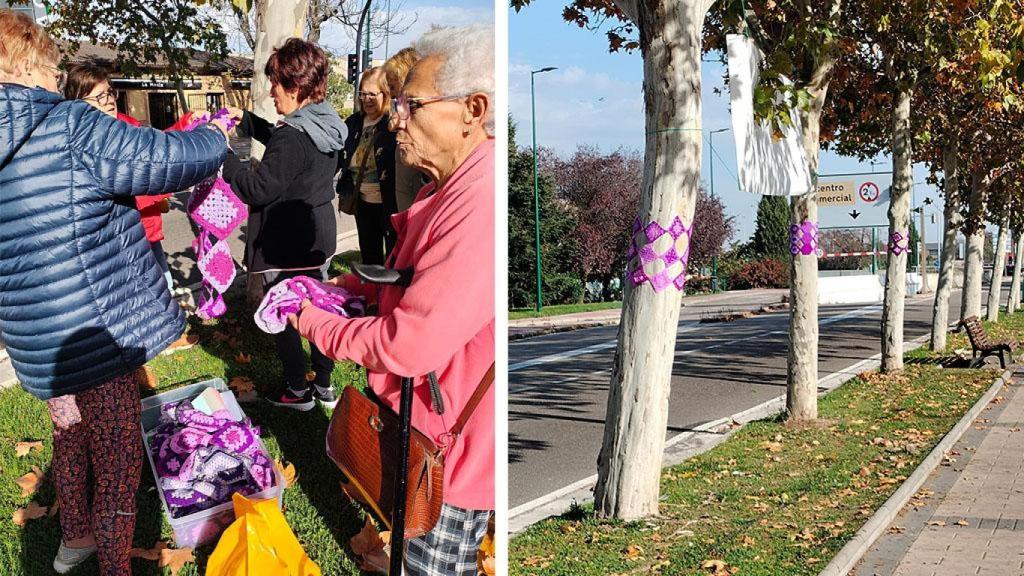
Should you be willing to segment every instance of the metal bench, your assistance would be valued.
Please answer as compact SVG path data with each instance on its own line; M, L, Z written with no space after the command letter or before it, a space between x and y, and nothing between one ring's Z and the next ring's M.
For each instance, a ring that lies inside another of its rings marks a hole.
M1009 358L1010 363L1014 363L1012 352L1012 346L1010 341L992 341L985 331L978 317L972 316L963 320L961 324L967 332L972 348L973 367L984 363L985 358L992 356L999 356L1001 368L1006 368L1006 360L1004 356L1004 352Z

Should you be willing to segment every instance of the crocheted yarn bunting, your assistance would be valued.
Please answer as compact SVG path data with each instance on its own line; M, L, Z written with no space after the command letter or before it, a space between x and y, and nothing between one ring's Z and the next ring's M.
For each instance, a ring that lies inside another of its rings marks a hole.
M686 227L677 215L666 228L656 221L649 222L645 227L639 217L635 220L631 230L633 237L626 255L629 261L627 272L628 280L636 287L648 282L657 294L671 286L681 291L685 288L686 271L690 250L690 242L692 235L692 227ZM672 241L660 252L655 243L666 236ZM679 239L686 236L685 248L678 247Z
M235 264L231 256L229 247L226 242L219 242L201 257L197 266L207 282L220 293L226 292L236 276Z
M791 254L795 256L799 255L808 256L820 256L821 252L818 243L818 227L817 223L805 220L799 225L793 223L790 227Z

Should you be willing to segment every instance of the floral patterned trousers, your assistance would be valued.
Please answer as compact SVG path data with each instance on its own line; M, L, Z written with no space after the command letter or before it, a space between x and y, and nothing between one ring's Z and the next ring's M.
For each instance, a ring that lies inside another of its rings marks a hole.
M129 555L134 533L136 505L135 501L143 460L143 449L140 431L141 408L138 385L133 372L116 378L86 391L53 399L48 402L51 418L54 422L52 476L59 504L62 534L65 542L93 535L96 541L100 573L104 576L131 576ZM91 467L93 492L90 504L87 491L89 467Z

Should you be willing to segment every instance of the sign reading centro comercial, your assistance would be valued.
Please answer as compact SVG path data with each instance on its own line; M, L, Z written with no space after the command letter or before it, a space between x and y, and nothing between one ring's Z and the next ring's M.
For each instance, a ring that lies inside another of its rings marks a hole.
M873 174L843 175L832 177L825 175L819 176L817 185L819 213L819 226L824 228L841 227L888 226L888 208L892 178L890 173L871 173Z

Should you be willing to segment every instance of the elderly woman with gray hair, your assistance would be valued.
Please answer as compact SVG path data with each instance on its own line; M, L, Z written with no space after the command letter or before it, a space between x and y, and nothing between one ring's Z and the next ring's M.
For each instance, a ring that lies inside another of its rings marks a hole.
M449 431L495 363L494 265L494 31L490 26L433 29L413 45L421 58L410 71L402 90L391 102L390 128L395 131L400 159L431 178L410 208L391 217L398 240L388 264L393 269L413 269L412 283L407 287L366 285L350 274L332 281L378 304L378 316L350 319L324 312L304 302L299 314L290 319L304 337L334 359L349 359L367 368L370 386L381 401L398 412L401 375L415 377L412 426L446 448L444 464L444 504L440 521L430 533L406 542L405 570L408 575L476 575L476 554L494 507L494 386L488 386L479 407L471 414L461 434L453 438ZM432 406L428 374L433 371L438 378L444 410L442 415Z

